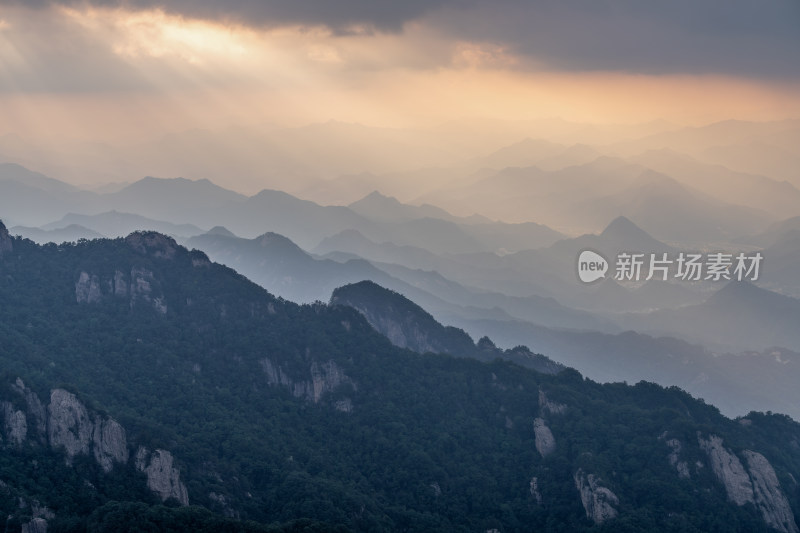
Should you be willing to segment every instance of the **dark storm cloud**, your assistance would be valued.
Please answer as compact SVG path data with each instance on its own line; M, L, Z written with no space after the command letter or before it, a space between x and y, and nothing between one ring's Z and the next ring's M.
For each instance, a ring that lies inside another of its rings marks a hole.
M530 2L506 0L502 11L482 6L472 10L447 10L447 16L436 14L438 24L456 35L467 35L474 39L501 41L517 53L565 70L613 70L651 74L725 74L758 77L798 78L800 73L800 0L770 0L759 2L748 0L674 0L650 2L635 0L541 0Z
M290 24L324 25L339 33L347 33L354 25L367 26L380 31L400 32L406 22L422 19L457 40L482 40L504 45L523 58L522 65L544 64L552 68L575 71L606 70L652 74L706 73L775 78L800 78L800 0L667 0L659 1L623 0L310 0L89 0L90 4L98 6L121 6L134 9L159 7L170 13L211 20L236 22L258 27L271 27ZM0 0L0 4L16 3L20 5L43 7L56 3L79 6L87 3L83 0Z
M291 24L312 25L325 25L336 31L347 31L354 25L368 25L382 31L399 31L405 22L421 17L426 13L446 5L471 4L471 0L321 0L306 1L301 0L91 0L87 2L83 0L0 0L0 4L14 4L37 8L43 8L54 4L77 6L89 4L94 6L123 7L134 9L160 8L169 13L203 19L236 22L256 26L274 26Z

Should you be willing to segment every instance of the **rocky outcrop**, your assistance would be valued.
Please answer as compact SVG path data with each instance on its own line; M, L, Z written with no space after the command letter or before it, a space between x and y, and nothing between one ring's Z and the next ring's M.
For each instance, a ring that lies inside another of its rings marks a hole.
M722 438L712 435L706 440L698 436L698 440L701 448L708 456L712 470L717 478L723 483L729 500L741 506L747 503L754 503L754 496L752 484L749 476L738 457L724 447Z
M599 479L592 474L588 474L579 468L574 475L575 484L580 494L581 501L586 512L586 516L596 524L600 524L606 521L618 517L618 512L615 506L619 504L618 497L609 489L601 485Z
M174 459L171 453L165 450L157 449L151 453L144 447L140 447L137 451L135 462L136 468L147 475L147 487L160 496L163 502L173 497L183 505L188 505L189 501L187 489L180 479L180 471L173 466Z
M266 357L259 362L267 377L267 382L271 385L279 385L288 388L295 397L304 398L318 404L326 393L333 392L343 385L347 384L357 391L357 384L332 360L323 363L313 362L309 368L310 379L302 380L294 380L279 366ZM337 402L335 406L338 410L348 412L352 411L352 402L348 398L345 403Z
M562 414L566 411L567 407L565 404L554 402L548 399L546 393L540 389L539 391L538 400L540 411L543 414L547 413L552 414Z
M175 257L178 250L178 246L175 240L167 236L157 232L147 231L138 231L130 234L125 240L126 244L136 251L144 255L149 255L156 258L171 260Z
M348 398L344 398L346 399L339 400L334 403L334 408L338 411L347 413L351 413L353 409L353 405L351 400Z
M131 307L142 302L153 307L156 311L165 315L168 309L164 297L156 291L157 282L152 271L142 267L133 267L128 276L120 270L116 270L112 278L100 278L97 274L81 271L75 284L76 302L90 304L99 303L105 298L129 298Z
M532 477L529 484L529 490L532 497L533 497L537 504L542 505L542 496L539 488L538 481L538 477Z
M44 518L33 518L31 521L21 526L21 533L47 533L48 523Z
M28 431L32 430L41 444L47 444L47 409L41 402L37 394L26 387L23 381L18 377L10 388L25 400L27 413L26 422L28 426Z
M93 455L104 471L108 472L112 470L115 463L127 463L129 454L125 430L119 423L108 417L104 418L98 415L91 416L83 403L72 394L62 389L54 389L51 394L51 400L48 409L48 439L52 448L63 448L70 462L76 455Z
M131 269L130 280L130 288L129 290L131 302L131 306L134 306L137 302L142 301L152 305L156 310L162 314L166 314L167 308L163 296L158 296L154 294L155 277L152 271L142 268L135 267Z
M17 447L21 446L27 438L27 420L25 414L21 411L15 409L12 403L3 401L0 405L0 409L2 412L4 433L10 444Z
M113 284L113 292L116 297L127 297L129 290L128 284L125 279L125 275L122 271L118 270L114 273Z
M98 276L90 274L86 272L81 272L78 279L75 284L75 289L76 299L78 303L96 303L102 300L102 292Z
M129 458L129 453L125 430L119 423L110 418L103 418L99 417L95 417L92 439L94 457L103 470L107 472L111 471L115 463L125 464Z
M13 251L13 242L5 225L0 220L0 257L4 254Z
M742 464L738 457L723 446L723 441L719 436L711 435L705 440L698 434L699 445L708 455L715 476L724 484L729 500L739 505L753 503L759 509L766 524L771 527L785 533L798 533L798 526L787 498L783 492L773 468L764 455L746 449L742 453L747 464L747 470Z
M677 470L679 478L690 479L690 473L687 461L680 460L680 453L682 449L682 445L679 440L673 438L665 441L666 444L671 450L668 456L668 460L671 466L672 466Z
M798 527L788 500L781 488L774 470L766 458L757 452L746 450L743 453L746 461L752 482L756 505L760 510L767 525L779 531L786 533L798 533Z
M542 418L535 418L533 425L535 437L535 447L542 457L545 457L552 453L556 450L556 441L550 429Z
M125 428L114 419L91 411L73 394L63 389L51 390L49 405L45 407L34 392L27 388L21 379L17 378L10 388L24 399L27 407L26 412L15 408L14 404L8 401L0 402L0 413L5 440L12 446L22 446L31 432L44 444L65 453L69 465L77 455L91 455L104 472L110 472L117 464L126 464L131 459ZM158 449L151 453L141 446L135 457L135 466L147 475L147 485L164 500L174 498L183 504L188 504L188 494L185 486L180 480L180 473L173 465L173 456L169 451ZM52 518L52 513L37 515L33 516L45 519ZM324 383L319 383L320 390L324 390Z
M94 427L87 410L83 403L78 400L76 396L63 389L56 389L51 392L50 403L47 409L48 413L48 441L53 448L60 448L64 450L69 462L78 454L89 455Z

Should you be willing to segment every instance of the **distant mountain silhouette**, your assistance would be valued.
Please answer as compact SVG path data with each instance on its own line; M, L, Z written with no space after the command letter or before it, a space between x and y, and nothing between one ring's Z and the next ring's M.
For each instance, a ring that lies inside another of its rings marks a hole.
M800 190L787 181L781 181L764 176L735 171L721 165L708 164L686 155L668 149L650 150L632 158L631 161L641 164L653 170L666 174L682 183L725 202L760 209L781 217L787 217L800 214Z
M639 330L673 334L709 346L735 350L762 350L776 346L800 352L800 331L797 326L800 322L800 300L766 290L746 281L730 281L702 303L677 309L656 311L645 315L630 316L626 325Z
M88 228L99 235L111 238L125 236L135 231L142 230L158 231L165 234L182 237L188 237L203 233L203 230L191 224L177 224L148 218L140 215L115 211L110 211L94 215L68 214L58 221L42 226L44 231L53 231L69 225L76 225Z
M51 242L56 243L60 243L69 241L74 242L80 239L92 239L105 237L103 235L83 226L76 224L71 224L61 228L48 230L19 226L12 227L8 231L13 235L18 235L22 237L30 239L40 244Z

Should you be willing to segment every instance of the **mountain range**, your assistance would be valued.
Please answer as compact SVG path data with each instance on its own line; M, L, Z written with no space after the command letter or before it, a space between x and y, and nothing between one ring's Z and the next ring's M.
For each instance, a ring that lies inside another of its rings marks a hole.
M125 238L43 246L12 236L0 225L0 332L3 482L0 504L10 526L65 531L125 530L146 524L156 530L194 523L198 531L325 530L509 530L567 528L572 531L618 530L797 531L800 426L784 415L753 413L734 421L675 387L666 389L650 383L600 385L567 368L555 374L537 372L508 361L486 361L399 349L373 328L360 312L345 305L299 305L274 297L234 271L153 231L134 233ZM388 297L372 286L372 297ZM474 347L492 349L484 339Z

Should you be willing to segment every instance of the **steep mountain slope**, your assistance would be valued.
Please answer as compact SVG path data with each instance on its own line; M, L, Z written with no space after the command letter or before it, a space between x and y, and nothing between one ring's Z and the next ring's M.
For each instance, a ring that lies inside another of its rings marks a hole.
M382 287L370 281L363 281L336 289L331 296L331 305L344 305L356 309L366 318L370 325L389 339L396 347L407 348L419 353L435 352L464 357L468 356L487 361L498 358L508 360L543 373L556 374L565 368L542 355L533 353L523 346L504 351L497 348L488 337L482 337L476 345L467 333L457 328L440 324L426 311L400 294Z
M190 252L158 233L137 233L123 239L42 246L11 237L0 227L0 359L9 407L3 410L0 508L18 524L47 522L56 531L108 531L116 519L126 524L159 515L165 522L212 517L199 510L155 507L147 472L178 472L189 502L237 519L252 519L264 524L299 519L324 521L323 531L339 527L362 531L406 530L733 531L797 531L795 515L800 509L800 491L792 479L800 476L800 426L784 416L752 414L739 422L720 417L718 411L678 390L649 385L598 385L569 369L557 375L540 374L500 360L489 363L398 349L375 331L357 311L341 306L300 306L275 298L231 270L211 263L201 252ZM17 376L41 404L63 397L73 407L61 426L46 423L48 439L56 426L66 438L91 426L94 437L87 448L48 447L35 438L39 408L30 395L13 391ZM97 420L125 430L129 461L113 462L107 475L94 455L107 432L95 432ZM23 419L32 434L19 440ZM139 445L151 451L139 460Z

